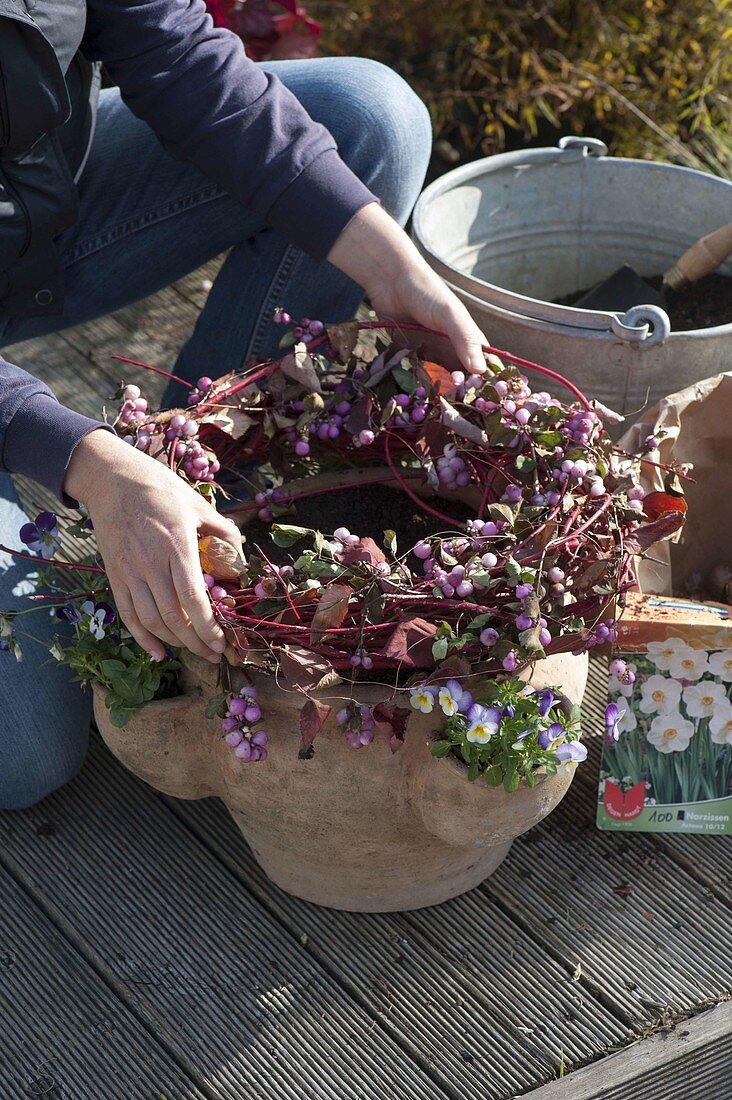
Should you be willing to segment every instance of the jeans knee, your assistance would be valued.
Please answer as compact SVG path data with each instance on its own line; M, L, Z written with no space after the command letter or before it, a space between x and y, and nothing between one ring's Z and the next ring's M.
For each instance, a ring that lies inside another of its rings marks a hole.
M32 807L72 780L81 768L86 755L88 743L88 723L63 732L68 734L56 748L30 744L25 752L18 747L10 754L0 753L0 810L20 810Z

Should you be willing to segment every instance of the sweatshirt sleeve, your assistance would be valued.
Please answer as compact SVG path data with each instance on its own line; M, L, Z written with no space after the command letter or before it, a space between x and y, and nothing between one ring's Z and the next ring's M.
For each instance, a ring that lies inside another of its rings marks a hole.
M72 411L61 405L48 387L22 369L7 362L0 357L0 472L23 474L49 489L61 500L67 503L71 500L63 493L63 481L73 451L79 441L91 431L109 426Z
M202 0L88 0L87 30L83 48L89 58L102 61L130 110L152 128L168 152L193 164L227 192L317 260L325 257L345 226L364 205L378 200L341 160L330 132L312 120L295 96L274 75L265 73L246 56L241 40L225 28L215 28Z

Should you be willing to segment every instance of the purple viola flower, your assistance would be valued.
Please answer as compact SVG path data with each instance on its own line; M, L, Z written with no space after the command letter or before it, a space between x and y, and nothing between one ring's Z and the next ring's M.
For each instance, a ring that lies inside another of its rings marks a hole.
M535 693L536 697L538 698L539 712L542 717L545 717L553 705L555 701L552 691L548 689L544 689Z
M83 616L89 619L89 631L95 639L100 640L105 637L106 627L110 625L115 621L116 615L114 609L107 603L103 601L95 603L89 600L82 604L80 610Z
M566 742L558 745L554 751L559 763L557 770L557 774L571 774L575 769L578 763L583 762L587 757L587 748L578 741L573 742Z
M487 627L482 630L479 636L479 640L482 645L487 648L491 648L497 641L499 637L498 631L491 627Z
M19 533L20 540L33 552L43 556L50 557L55 553L59 545L58 537L57 516L51 512L45 511L38 514L34 522L27 523L22 526Z
M619 726L626 712L622 710L614 703L609 703L606 708L604 717L606 733L605 736L608 744L618 741L621 733Z
M548 750L555 740L563 735L564 731L561 723L554 723L540 732L537 737L538 746L543 750Z
M69 603L57 608L55 613L57 618L61 619L71 624L75 624L81 621L82 615L78 609L73 604Z
M468 741L478 744L486 744L498 731L501 719L501 711L496 707L489 707L479 704L472 704L468 709L466 715L469 725L466 735Z
M465 713L472 704L472 695L464 689L457 679L452 678L448 680L444 686L438 690L438 701L443 713L450 717L459 712Z

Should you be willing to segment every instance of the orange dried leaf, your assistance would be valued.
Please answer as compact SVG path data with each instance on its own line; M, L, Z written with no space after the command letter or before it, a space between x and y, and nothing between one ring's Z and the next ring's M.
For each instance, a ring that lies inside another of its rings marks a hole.
M214 576L216 580L231 581L238 580L241 575L246 572L247 567L236 548L230 543L216 536L204 536L199 539L199 556L203 572Z

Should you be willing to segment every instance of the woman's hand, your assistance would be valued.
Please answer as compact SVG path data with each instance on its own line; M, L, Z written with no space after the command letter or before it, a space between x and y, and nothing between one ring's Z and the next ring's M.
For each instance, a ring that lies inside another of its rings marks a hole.
M364 288L378 316L396 320L412 321L447 334L460 361L468 373L481 372L486 368L481 345L488 345L488 340L472 319L466 308L428 265L409 238L378 204L373 203L360 210L339 237L328 256L329 261L347 274Z
M228 541L241 551L242 539L236 525L219 515L214 508L168 468L109 433L98 429L82 439L73 452L64 483L64 491L87 506L119 614L136 641L158 661L165 656L165 644L185 648L215 663L227 645L222 631L214 619L199 560L198 534L214 534Z

